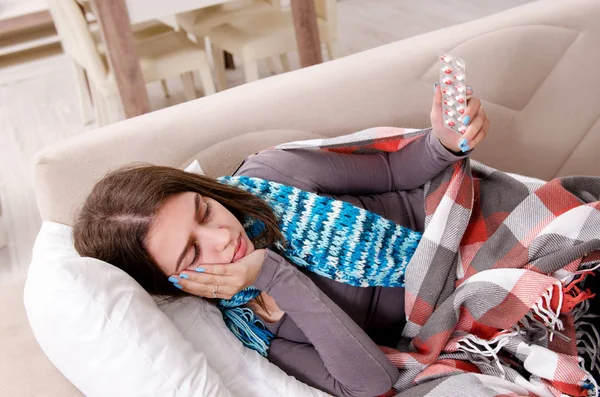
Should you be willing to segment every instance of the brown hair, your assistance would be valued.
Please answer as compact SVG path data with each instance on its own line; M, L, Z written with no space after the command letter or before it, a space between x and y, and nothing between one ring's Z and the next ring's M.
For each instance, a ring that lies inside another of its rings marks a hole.
M261 199L243 190L220 183L212 178L183 171L175 168L150 165L133 165L119 169L108 174L94 186L78 214L73 231L75 249L82 256L93 257L109 263L123 270L131 276L150 294L166 296L183 296L188 294L174 287L148 252L145 245L145 240L154 219L164 200L173 195L184 192L196 192L216 200L230 211L241 223L246 215L261 220L266 227L262 234L252 241L258 249L270 246L277 241L283 241L282 235L278 228L277 220L271 208Z

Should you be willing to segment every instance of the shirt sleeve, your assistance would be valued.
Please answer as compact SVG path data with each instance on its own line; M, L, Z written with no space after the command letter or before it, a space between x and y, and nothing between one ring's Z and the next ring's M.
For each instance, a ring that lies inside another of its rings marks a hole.
M272 342L268 356L269 360L297 379L336 396L373 396L388 392L399 376L398 370L378 347L354 321L318 288L311 280L282 257L271 250L267 250L265 261L253 286L268 293L276 302L279 308L286 313L286 318L280 325L278 335ZM292 340L282 338L279 334L281 328L289 319L301 332L309 343L301 343L302 339Z
M285 312L280 320L274 323L265 323L266 328L275 335L280 338L299 343L311 343L308 339L300 329Z
M301 149L287 150L267 150L247 158L235 174L265 179L317 193L358 196L413 189L423 185L441 172L451 164L468 156L470 151L460 155L447 150L433 133L429 132L400 151L394 152L382 152L363 154L350 154Z

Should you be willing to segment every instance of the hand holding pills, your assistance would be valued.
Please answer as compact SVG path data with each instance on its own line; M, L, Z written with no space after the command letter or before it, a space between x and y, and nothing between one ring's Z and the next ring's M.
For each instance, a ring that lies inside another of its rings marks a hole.
M449 53L443 53L440 57L440 82L434 84L434 91L433 104L430 116L434 133L444 146L454 152L465 152L472 149L483 140L489 129L489 120L482 107L479 99L472 96L473 91L466 85L465 68L465 61Z

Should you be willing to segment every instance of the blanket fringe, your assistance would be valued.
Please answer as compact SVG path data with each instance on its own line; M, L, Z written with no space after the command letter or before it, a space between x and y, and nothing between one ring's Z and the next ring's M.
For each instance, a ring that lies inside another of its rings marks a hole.
M579 356L585 358L589 364L588 371L600 370L600 334L591 320L600 317L599 316L588 312L591 306L589 300L581 302L573 311L573 314L577 348Z
M551 342L557 329L560 331L564 330L564 326L562 322L559 318L563 304L563 298L562 285L559 281L544 292L544 293L532 308L532 309L542 320L547 327L550 333L549 338ZM558 298L558 302L556 310L552 308L553 287L559 288Z
M578 355L585 360L583 365L588 364L585 369L591 372L595 370L600 370L600 334L591 320L600 317L589 312L591 305L589 300L597 295L588 289L582 289L586 278L590 276L595 277L595 272L600 266L600 264L591 268L578 270L576 278L575 276L564 289L564 298L565 302L562 312L571 312L573 317Z
M583 380L582 387L587 390L587 396L598 397L600 392L597 381L593 377L590 372L596 371L600 371L600 334L592 320L600 317L600 316L590 312L591 304L589 299L593 298L596 294L587 289L583 290L583 283L588 276L596 276L595 271L600 268L600 264L596 264L592 268L578 270L576 277L565 288L565 304L563 308L563 312L571 312L573 318L574 324L579 366L586 374L586 379Z
M564 303L561 312L564 313L571 312L578 304L591 298L595 297L595 293L593 293L588 289L582 290L581 285L588 276L595 276L592 270L584 270L579 272L578 271L578 276L571 281L563 290L564 298Z
M492 359L500 371L503 379L506 379L506 373L498 356L499 351L508 343L512 337L519 334L519 330L515 330L511 331L504 331L495 337L489 340L482 339L472 334L466 336L457 342L458 349L463 351L481 355Z
M542 339L546 338L547 333L558 336L566 342L570 342L571 338L564 334L556 330L552 330L548 325L541 321L537 319L533 313L529 312L516 324L515 328L522 330L524 334L530 339L527 340L533 341L532 337L536 331L541 330L545 332ZM536 344L540 344L540 338L534 343ZM536 329L534 326L534 324L538 326Z
M597 381L594 378L587 370L584 365L584 361L582 357L578 358L580 368L586 373L586 379L583 380L582 384L582 388L587 390L587 397L599 397L599 389Z

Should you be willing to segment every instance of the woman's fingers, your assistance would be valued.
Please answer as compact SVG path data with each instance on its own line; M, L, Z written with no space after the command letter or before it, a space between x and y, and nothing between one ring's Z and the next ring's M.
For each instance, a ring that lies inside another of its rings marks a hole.
M179 278L193 282L204 284L220 284L222 285L227 284L231 284L235 281L235 277L230 276L213 274L207 273L198 273L187 271L183 271L179 276Z
M230 274L231 270L226 268L232 265L203 265L200 271L194 271L186 270L178 275L169 276L169 281L173 282L176 287L195 295L212 298L215 291L218 298L229 298L242 289L243 283L243 278ZM208 273L208 271L214 272L216 273Z
M464 151L470 150L476 146L485 136L489 127L489 123L483 109L479 108L478 112L477 112L472 121L469 125L466 131L461 140L460 146L465 149Z
M434 85L434 94L431 115L432 128L435 135L445 147L452 151L462 150L464 152L474 148L485 136L489 127L489 121L485 113L482 108L481 100L473 96L473 91L469 85L466 90L467 104L463 113L457 118L459 123L467 127L464 134L460 136L453 130L445 127L442 121L441 104L443 100L442 91L438 85Z
M488 118L485 115L483 116L484 120L483 124L481 128L472 139L469 143L471 147L474 147L478 145L486 136L488 132L490 123Z
M184 270L186 271L200 273L214 274L219 275L232 275L234 269L233 264L203 264L199 266L191 266Z
M463 125L467 126L471 123L478 111L481 105L481 101L478 98L474 97L467 101L467 106L464 112L460 121Z
M442 102L443 100L442 89L438 83L434 83L434 93L433 98L432 109L430 115L432 126L437 127L438 123L443 128L442 121ZM462 118L464 120L468 114L470 120L477 111L478 107L480 104L480 100L472 97L473 91L469 85L466 92L467 96L467 107L464 114ZM467 122L465 125L469 124Z
M183 276L187 276L187 274L183 273L179 277L175 276L169 277L169 281L173 282L176 287L178 284L180 289L191 294L208 298L221 298L228 299L238 292L235 286L229 283L230 279L220 279L218 276L207 280L210 282L201 282L191 278L180 277Z
M467 86L466 94L467 102L470 98L471 99L473 92L472 88L469 86Z
M206 297L211 298L216 290L216 286L218 286L217 297L228 299L250 285L256 278L263 264L266 253L266 249L257 249L236 262L225 264L203 264L198 267L190 267L183 271L178 275L172 275L169 279L176 287L193 294Z

